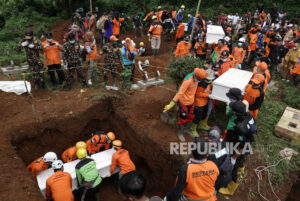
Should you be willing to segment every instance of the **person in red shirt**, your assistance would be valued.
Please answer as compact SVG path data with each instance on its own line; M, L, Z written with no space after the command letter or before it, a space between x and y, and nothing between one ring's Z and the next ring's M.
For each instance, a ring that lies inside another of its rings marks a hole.
M136 168L130 157L129 153L126 149L122 148L122 142L119 140L114 140L113 143L113 147L116 151L112 156L112 160L111 165L110 172L112 175L115 171L117 166L120 167L121 171L119 173L115 178L115 183L114 181L115 187L117 187L119 186L119 182L123 175L129 172L136 170Z
M261 86L262 85L264 84L265 80L264 76L261 74L256 74L251 80L251 84L248 84L245 90L244 99L245 100L249 103L249 111L252 115L254 119L256 119L258 114L258 112L263 103L265 94Z
M37 159L30 163L27 167L27 168L31 173L34 178L38 177L37 176L40 172L45 170L49 168L54 161L57 160L57 155L53 152L47 152L44 156Z
M53 199L53 201L74 201L74 197L72 193L72 178L70 174L66 172L64 172L63 162L61 160L57 160L52 163L52 169L54 170L54 174L47 179L46 184L46 200L50 200Z
M43 49L42 53L45 54L46 63L48 67L48 72L50 76L51 81L53 86L52 89L56 91L57 85L56 79L55 75L55 71L57 73L59 80L59 84L61 84L62 86L64 79L64 72L62 68L61 67L61 62L60 51L64 50L63 49L63 47L57 41L53 40L52 36L52 32L48 32L47 34L46 32L46 41L42 42Z
M175 53L175 56L180 59L181 58L183 58L185 56L189 56L191 47L192 47L191 43L189 42L189 38L187 35L184 39L184 41L179 42L177 45Z
M112 141L115 140L115 134L112 132L107 133L107 135L102 131L97 131L93 133L92 134L92 138L87 141L86 142L86 148L89 155L94 154L98 152L102 149L106 150L110 148L111 144Z

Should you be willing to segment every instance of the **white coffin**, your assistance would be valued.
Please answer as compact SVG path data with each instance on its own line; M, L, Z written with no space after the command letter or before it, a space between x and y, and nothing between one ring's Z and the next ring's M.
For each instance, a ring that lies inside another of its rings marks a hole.
M229 100L226 95L230 88L239 88L244 94L245 90L245 89L251 78L253 73L248 71L236 69L231 67L228 71L223 74L213 82L213 89L210 98L224 102L229 102Z
M223 28L220 26L212 25L208 25L207 28L206 41L208 44L212 44L213 42L217 43L219 39L223 39L225 36L225 34Z
M115 153L115 149L108 149L110 150L103 151L95 154L90 157L95 160L97 168L99 172L99 175L103 178L109 177L111 176L110 171L111 162L113 153ZM45 196L46 182L49 177L54 174L54 173L53 169L48 169L46 170L41 172L37 177L37 179L38 185L43 195L44 196ZM72 178L72 190L76 190L78 187L77 179L76 176L75 167L80 160L77 160L64 164L64 171L70 173ZM120 171L119 167L117 167L116 171L113 173L116 173Z

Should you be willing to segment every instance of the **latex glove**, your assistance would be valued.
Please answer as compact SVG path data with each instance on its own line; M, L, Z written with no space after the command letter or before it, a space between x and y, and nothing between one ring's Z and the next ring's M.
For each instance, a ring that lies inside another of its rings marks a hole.
M25 41L20 44L24 47L26 47L28 45L28 41Z
M28 48L29 47L30 48L34 48L34 44L29 44Z
M144 23L146 20L147 19L143 19Z
M54 43L56 44L53 46L58 47L59 46L58 43Z
M169 104L165 106L163 112L167 112L168 111L175 106L175 102L172 100Z
M50 46L49 43L47 43L44 48L45 49L49 47Z
M147 35L149 38L151 36L149 32Z

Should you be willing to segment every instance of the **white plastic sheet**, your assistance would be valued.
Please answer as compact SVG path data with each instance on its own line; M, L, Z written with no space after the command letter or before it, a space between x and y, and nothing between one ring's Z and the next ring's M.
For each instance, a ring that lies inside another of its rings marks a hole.
M0 81L0 90L4 91L5 92L12 92L18 95L20 95L27 92L28 89L29 94L31 91L31 86L30 82L26 81ZM25 85L26 83L26 87ZM26 88L27 85L27 89Z
M97 169L99 173L99 175L103 178L109 177L111 176L110 171L111 162L113 153L115 153L115 149L108 149L110 150L103 151L95 154L90 157L95 160ZM54 173L53 169L48 169L46 170L41 172L37 177L37 179L38 185L43 195L45 196L46 182L49 177L54 174ZM80 160L77 160L64 164L64 171L70 173L72 178L72 190L76 190L78 187L77 179L76 176L75 167ZM120 171L120 170L118 167L114 173L116 173Z

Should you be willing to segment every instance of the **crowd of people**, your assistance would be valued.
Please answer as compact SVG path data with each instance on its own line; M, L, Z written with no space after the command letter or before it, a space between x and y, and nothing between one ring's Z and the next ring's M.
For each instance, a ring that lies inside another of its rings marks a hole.
M178 91L170 103L166 105L163 112L168 112L177 104L178 108L178 137L180 141L185 141L184 132L195 138L194 144L204 148L204 143L233 143L240 150L244 149L247 143L251 144L257 131L256 120L259 110L263 103L267 87L272 77L277 73L288 83L292 78L296 87L300 82L300 29L295 19L289 20L285 12L277 9L275 4L269 10L261 3L254 12L247 12L243 15L223 14L214 16L211 20L206 21L201 14L195 16L188 14L188 24L183 24L185 8L183 4L178 11L175 7L170 11L166 8L158 7L147 14L140 10L132 17L126 17L118 12L104 13L100 15L96 12L84 16L82 9L78 9L72 17L73 24L64 38L66 42L62 47L57 41L53 40L50 32L45 35L46 40L42 43L34 37L32 31L27 31L25 38L19 43L19 47L25 49L28 63L31 69L36 89L46 87L43 72L44 65L39 58L40 51L45 54L46 62L54 89L56 89L55 70L58 75L60 84L66 82L65 89L70 90L74 79L74 71L77 71L79 80L85 87L92 84L92 73L97 64L98 59L103 53L104 61L103 74L104 84L107 85L109 72L112 76L113 86L117 84L118 67L119 63L123 70L131 73L129 80L134 83L135 57L145 55L144 43L140 43L139 49L134 41L130 37L119 43L120 28L132 19L134 34L138 31L144 37L144 27L149 28L147 32L151 45L152 55L158 56L163 36L167 42L173 38L176 42L175 58L180 59L187 57L196 57L206 62L201 68L195 67L194 71L185 77ZM217 200L216 192L232 195L237 188L245 170L244 160L249 153L234 152L230 154L222 148L217 154L204 153L193 150L191 160L180 168L174 188L163 198L168 201L209 200ZM95 170L95 162L86 156L110 148L110 142L117 151L112 158L111 174L115 171L116 166L120 167L121 171L116 178L115 185L130 200L149 200L145 195L145 180L135 169L135 165L131 160L127 151L121 148L122 144L119 140L115 140L112 134L95 133L93 137L85 143L81 142L64 152L62 158L66 163L77 158L81 160L76 167L78 184L92 194L98 192L97 188L101 182L101 178ZM212 82L231 68L246 70L252 69L253 75L244 92L237 88L231 88L226 95L229 100L226 109L228 120L227 128L223 132L217 125L211 128L208 124L209 115L218 102L209 98L212 88ZM29 167L34 176L49 166L50 161L55 174L47 180L47 199L52 197L55 201L63 199L55 197L54 192L73 201L70 182L65 195L62 191L54 191L56 178L64 178L69 181L70 176L63 172L63 164L52 152L49 160L48 153L43 157L33 162ZM225 37L211 44L206 43L207 26L211 24L217 24L223 27ZM62 52L63 63L67 69L67 77L65 82L64 73L61 67L60 51ZM82 70L82 62L87 62L88 66L87 79ZM199 130L208 131L208 137L199 134ZM95 34L100 34L100 41L95 40ZM39 168L37 172L32 168L33 164Z

